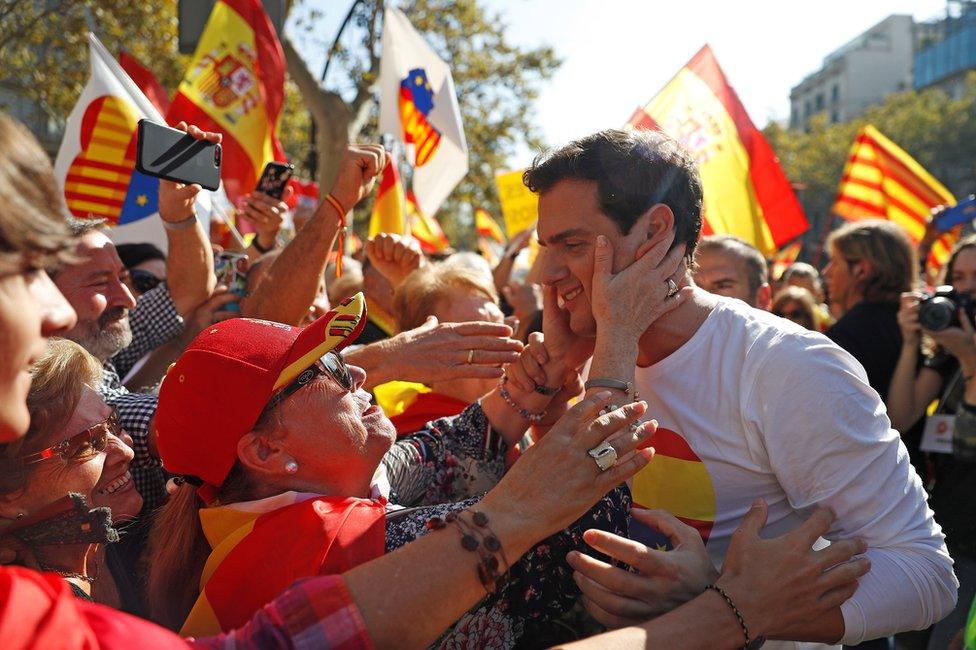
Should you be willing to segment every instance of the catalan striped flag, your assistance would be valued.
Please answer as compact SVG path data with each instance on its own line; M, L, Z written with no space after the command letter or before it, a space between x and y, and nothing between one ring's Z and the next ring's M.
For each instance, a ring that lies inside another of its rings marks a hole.
M428 254L440 252L450 247L450 242L441 227L437 219L422 212L417 204L413 192L406 192L406 210L410 233L420 244L423 251Z
M404 191L397 168L396 161L392 162L383 168L372 210L368 234L370 239L380 233L406 234L408 226Z
M505 243L506 239L501 229L485 208L477 208L475 211L475 225L477 234L482 237L486 237L499 243Z
M285 161L285 156L276 134L276 127L284 100L285 61L283 52L273 27L259 0L218 0L211 11L193 58L167 113L167 121L172 124L182 120L206 130L222 133L223 161L221 176L227 193L232 202L253 189L266 163L272 160Z
M343 497L316 497L291 491L274 497L250 502L201 509L199 514L204 533L212 549L201 576L200 594L181 630L182 635L202 636L213 635L242 626L262 607L276 597L297 579L320 575L339 574L383 554L385 549L385 507L377 501Z
M833 212L847 220L874 218L888 219L900 225L916 243L923 238L932 208L944 204L955 204L955 197L911 156L871 125L865 125L857 135L845 166ZM933 244L927 262L937 267L945 263L958 236L958 228L946 233Z
M680 142L698 163L704 194L703 234L715 233L735 235L754 245L766 255L805 232L809 226L791 186L770 146L760 130L756 128L707 44L688 62L648 104L633 115L627 126L637 129L658 129Z

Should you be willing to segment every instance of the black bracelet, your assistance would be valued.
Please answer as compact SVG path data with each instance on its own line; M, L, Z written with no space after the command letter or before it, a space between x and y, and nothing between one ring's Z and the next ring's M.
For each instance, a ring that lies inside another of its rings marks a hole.
M256 235L252 241L251 244L259 253L263 254L267 253L275 248L275 244L273 244L269 247L265 247L261 245L259 241L259 237Z
M713 583L707 586L706 590L712 590L719 594L727 604L732 611L739 623L745 638L745 643L742 650L755 650L761 647L765 641L765 637L761 636L755 639L751 638L749 631L744 618L729 595L720 587Z

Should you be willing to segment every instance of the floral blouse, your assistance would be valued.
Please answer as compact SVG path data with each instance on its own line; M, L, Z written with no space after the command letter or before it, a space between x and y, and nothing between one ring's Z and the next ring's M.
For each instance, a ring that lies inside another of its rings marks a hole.
M387 516L386 548L389 552L427 533L426 521L434 516L471 507L500 480L505 470L506 443L492 428L479 404L472 404L459 415L430 422L427 429L398 440L383 461L391 486L390 501L407 509L391 511ZM582 539L584 530L598 528L626 537L631 499L629 489L623 484L609 493L569 527L542 541L513 564L496 591L462 616L433 646L441 648L512 648L518 645L532 645L532 638L573 608L580 594L565 559L568 551L577 550L611 562L609 558L593 551Z

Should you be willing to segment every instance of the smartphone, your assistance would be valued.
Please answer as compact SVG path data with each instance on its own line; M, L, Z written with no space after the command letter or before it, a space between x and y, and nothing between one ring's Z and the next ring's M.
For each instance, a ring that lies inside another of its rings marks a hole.
M186 184L197 184L209 190L217 190L220 184L221 148L219 144L198 140L179 130L144 119L138 122L136 164L136 169L144 174Z
M285 188L292 176L294 171L294 165L287 163L272 161L267 163L257 184L255 190L266 194L277 199L281 199Z
M232 251L222 251L215 254L215 273L218 283L227 286L230 292L243 298L246 294L247 286L247 274L249 270L249 263L247 253ZM234 301L226 304L223 309L227 311L240 311L239 301Z

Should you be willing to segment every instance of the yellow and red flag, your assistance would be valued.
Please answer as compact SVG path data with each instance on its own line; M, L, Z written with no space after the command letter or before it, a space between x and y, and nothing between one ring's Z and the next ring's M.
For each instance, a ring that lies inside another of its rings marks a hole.
M478 207L475 211L475 225L477 234L482 237L486 237L496 242L504 244L506 240L504 235L497 223L485 209Z
M152 71L143 66L137 59L125 51L121 51L119 55L119 63L132 80L146 96L149 101L157 108L159 112L164 114L168 111L170 104L169 96Z
M272 160L285 161L284 153L275 133L284 98L285 63L282 49L274 29L259 0L217 0L205 26L191 64L180 85L167 114L167 122L174 124L182 120L208 130L222 133L223 158L222 177L226 191L232 201L253 190L266 163Z
M392 162L384 167L372 210L368 234L369 239L382 232L388 233L403 234L407 233L406 208L406 203L403 186L400 180L396 162Z
M704 196L703 234L715 233L735 235L754 245L767 255L810 228L797 199L769 144L751 120L736 93L727 80L710 48L706 44L644 108L637 110L628 123L629 127L637 129L658 129L679 141L697 161L702 180Z
M871 125L867 125L858 133L845 166L833 212L847 220L874 218L888 219L900 225L916 244L924 235L932 207L944 204L955 204L955 197L936 179L906 152ZM957 228L941 236L932 246L928 260L929 264L940 266L947 260L959 232Z
M406 192L406 209L410 233L420 244L422 249L426 253L438 253L448 248L450 244L437 219L422 212L417 204L413 192Z
M798 240L793 243L776 251L772 259L772 278L777 281L780 279L784 271L797 260L802 248L802 241Z

